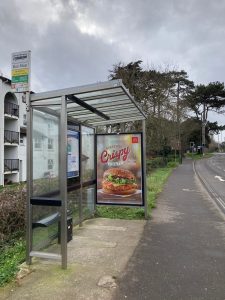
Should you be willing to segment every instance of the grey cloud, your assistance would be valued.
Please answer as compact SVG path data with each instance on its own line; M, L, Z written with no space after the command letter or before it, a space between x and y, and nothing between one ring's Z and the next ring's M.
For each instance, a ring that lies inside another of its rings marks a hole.
M81 34L74 26L75 25L68 21L64 22L64 26L60 23L56 26L50 26L46 35L42 39L36 51L38 58L35 63L37 68L36 68L40 78L42 78L45 85L50 89L57 88L61 88L69 86L73 86L106 80L108 75L108 70L110 67L110 63L113 63L117 59L117 55L110 45L106 44L102 41L94 37Z

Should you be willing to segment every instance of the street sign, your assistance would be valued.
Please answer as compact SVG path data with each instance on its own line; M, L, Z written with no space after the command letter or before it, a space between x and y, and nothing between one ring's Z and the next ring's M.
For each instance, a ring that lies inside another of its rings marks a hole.
M31 56L31 51L20 51L22 52L17 52L12 54L12 62L11 71L12 75L11 80L11 86L13 91L16 92L29 92L30 90L30 76Z

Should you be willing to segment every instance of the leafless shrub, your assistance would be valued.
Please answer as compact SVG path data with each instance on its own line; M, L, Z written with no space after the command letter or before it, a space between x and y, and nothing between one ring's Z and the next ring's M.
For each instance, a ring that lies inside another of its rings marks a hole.
M0 246L8 242L20 233L24 232L25 226L25 215L26 193L24 188L24 184L15 185L4 187L0 193Z

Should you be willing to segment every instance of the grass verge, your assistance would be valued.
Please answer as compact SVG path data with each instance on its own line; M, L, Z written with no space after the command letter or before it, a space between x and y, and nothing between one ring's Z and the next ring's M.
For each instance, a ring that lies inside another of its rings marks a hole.
M147 176L147 190L148 212L148 216L150 216L151 211L156 205L156 200L159 193L161 192L165 182L172 171L176 165L175 163L169 167L164 168L160 168L156 170ZM116 219L144 219L145 214L144 213L144 208L138 208L107 206L97 206L96 212L96 216L99 217L109 218Z
M200 154L195 154L197 153L191 154L193 153L188 153L187 152L186 157L192 158L193 160L197 160L201 159L208 158L212 157L214 155L211 153L205 153L204 155Z
M0 286L3 286L14 278L19 269L18 267L25 259L25 242L23 239L19 239L21 240L16 241L13 245L4 247L5 248L1 249L0 256Z

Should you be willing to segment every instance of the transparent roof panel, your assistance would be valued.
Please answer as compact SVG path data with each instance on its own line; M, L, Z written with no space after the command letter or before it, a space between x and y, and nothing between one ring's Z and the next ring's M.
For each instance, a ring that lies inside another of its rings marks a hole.
M145 115L124 86L121 80L113 80L111 81L103 82L90 85L65 89L36 94L31 94L31 106L48 105L54 110L58 110L60 113L60 107L54 105L61 103L62 99L67 99L67 109L68 115L78 121L87 123L91 125L110 124L120 122L125 122L135 120L141 120L145 119ZM109 117L109 121L105 119L105 116Z
M122 95L123 95L123 91L121 87L118 87L114 88L96 91L85 93L80 94L76 94L77 97L83 100L85 100L85 98L100 98L108 96L109 98L112 95L117 95L115 94Z

